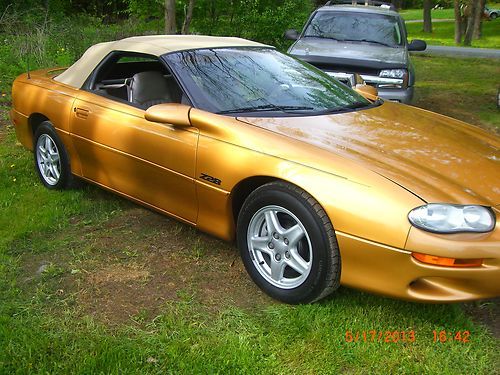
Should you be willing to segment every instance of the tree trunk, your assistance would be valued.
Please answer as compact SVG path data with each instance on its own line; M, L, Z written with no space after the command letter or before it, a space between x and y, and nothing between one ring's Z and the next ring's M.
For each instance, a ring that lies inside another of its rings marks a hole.
M460 44L462 39L462 17L460 7L460 0L454 0L454 7L455 27L455 42L456 44Z
M481 38L482 30L482 16L484 12L486 3L486 0L479 0L478 3L476 11L474 24L473 35L473 39L479 39Z
M432 33L432 23L431 14L432 4L432 0L424 0L423 19L423 31L427 33Z
M391 0L391 4L392 4L397 8L395 9L400 10L402 8L403 2L402 0Z
M175 6L175 0L165 0L165 34L175 34L176 32Z
M471 45L474 29L474 25L476 12L479 4L478 5L477 0L469 0L467 14L466 13L467 19L467 25L464 37L464 44L465 46L469 46Z
M187 12L186 12L184 21L182 27L181 33L183 34L187 34L189 33L189 29L193 14L194 4L195 6L195 0L189 0L189 2L187 8Z
M209 11L210 16L211 20L210 28L209 33L211 33L217 22L217 14L216 1L214 0L210 0Z
M235 0L231 0L231 4L230 19L230 24L232 27L233 23L236 10L236 7Z

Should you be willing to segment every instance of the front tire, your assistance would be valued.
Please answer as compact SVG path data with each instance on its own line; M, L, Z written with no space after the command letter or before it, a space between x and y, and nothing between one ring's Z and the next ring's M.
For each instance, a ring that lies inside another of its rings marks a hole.
M68 155L64 146L51 123L48 121L43 121L36 129L34 136L34 154L35 168L42 183L49 189L63 189L72 187L74 184L74 178L71 172Z
M281 301L293 304L314 302L330 294L339 287L341 268L340 254L332 224L324 210L314 198L300 188L284 182L272 182L260 187L250 194L244 203L238 217L237 232L237 240L243 262L247 271L255 283L270 296Z

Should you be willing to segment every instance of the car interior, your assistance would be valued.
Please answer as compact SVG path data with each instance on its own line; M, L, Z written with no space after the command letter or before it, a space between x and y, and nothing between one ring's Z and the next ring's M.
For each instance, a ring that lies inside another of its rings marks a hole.
M165 65L157 57L132 53L119 53L115 52L106 57L91 76L87 86L89 90L97 94L147 110L151 106L164 103L179 103L191 105L189 100L180 87L175 78Z

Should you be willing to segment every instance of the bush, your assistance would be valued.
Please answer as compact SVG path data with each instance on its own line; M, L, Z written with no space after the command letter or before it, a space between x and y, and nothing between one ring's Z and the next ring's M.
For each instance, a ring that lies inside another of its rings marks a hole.
M42 8L34 8L27 11L18 11L13 8L6 11L0 20L0 52L2 56L2 61L0 65L0 102L10 101L10 85L16 76L27 71L28 61L31 70L49 67L68 66L78 59L89 46L101 42L120 39L130 36L156 33L147 22L140 22L132 18L113 25L103 25L102 19L84 14L59 19L51 16Z
M216 10L205 14L195 13L191 27L191 31L195 33L211 35L232 36L242 37L278 47L278 49L285 50L289 43L283 37L284 31L289 28L301 29L307 20L314 7L312 1L294 0L287 0L283 1L277 6L266 5L264 1L260 0L251 0L245 2L238 7L219 12Z
M10 85L14 78L27 70L28 60L31 69L70 65L79 58L88 47L100 42L122 39L129 36L140 35L159 34L163 33L163 19L158 11L158 17L146 17L147 13L139 14L130 7L128 19L112 24L104 24L105 18L82 13L70 16L64 16L64 9L56 11L48 8L34 5L27 10L8 5L0 15L0 52L2 56L0 67L0 102L10 101ZM276 46L284 51L290 43L283 38L284 31L289 28L301 29L313 8L312 1L294 0L263 0L233 1L230 8L225 1L198 0L190 32L200 34L243 37ZM158 0L149 0L150 7L158 7ZM182 22L182 6L178 6L179 22ZM63 4L54 0L51 4ZM142 9L136 1L137 9Z

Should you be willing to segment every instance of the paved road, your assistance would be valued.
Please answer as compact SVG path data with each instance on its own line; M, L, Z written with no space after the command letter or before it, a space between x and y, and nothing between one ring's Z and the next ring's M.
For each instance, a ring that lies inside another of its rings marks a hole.
M412 52L412 54L425 54L439 56L457 56L461 57L482 58L500 58L500 49L473 48L469 47L440 46L434 46L428 45L426 51L416 52ZM454 19L433 19L432 22L447 22L454 21ZM422 23L424 20L409 20L405 23Z
M466 57L477 58L500 58L500 49L493 49L479 48L465 47L443 46L436 46L428 45L426 51L414 52L410 52L413 54L424 54L436 56Z
M452 19L432 19L432 23L447 22L453 22L456 20ZM405 20L405 23L423 23L423 19L419 19L421 20Z

